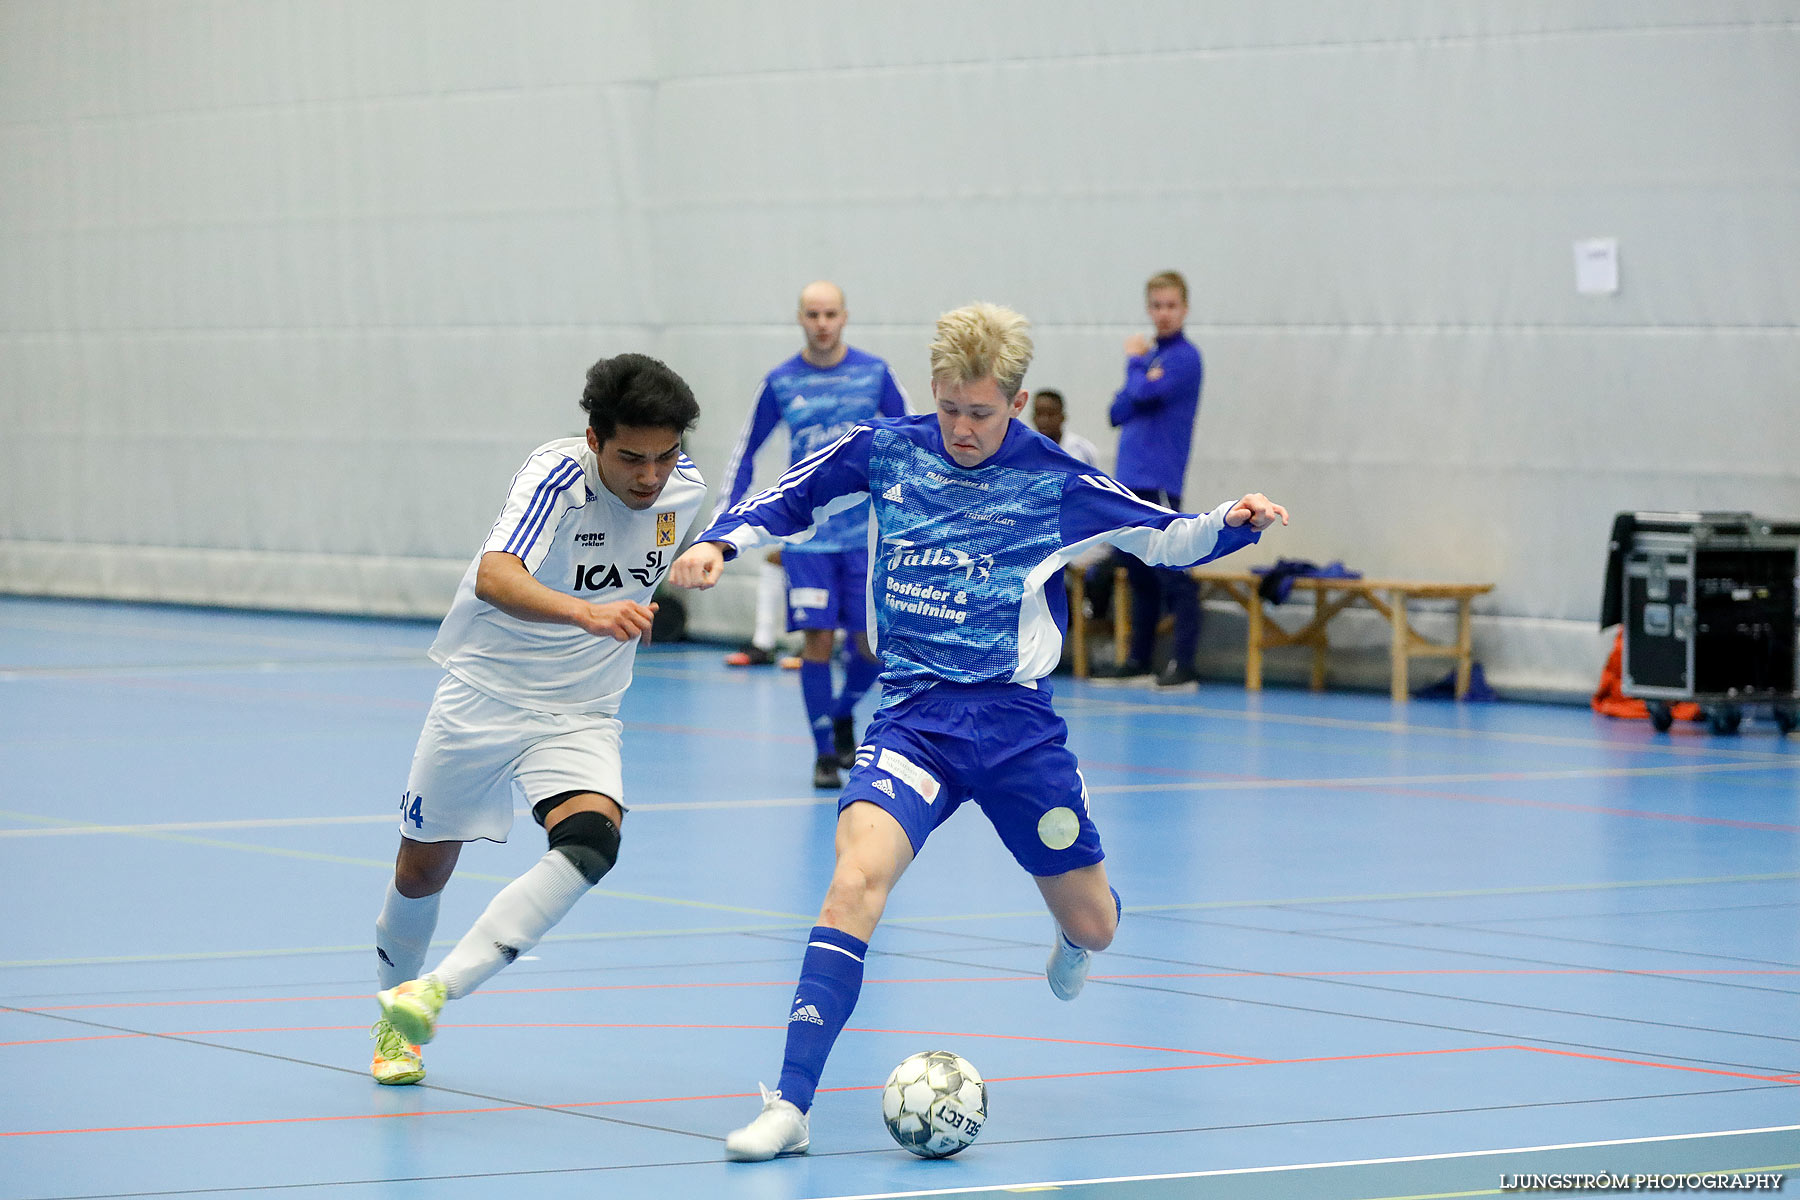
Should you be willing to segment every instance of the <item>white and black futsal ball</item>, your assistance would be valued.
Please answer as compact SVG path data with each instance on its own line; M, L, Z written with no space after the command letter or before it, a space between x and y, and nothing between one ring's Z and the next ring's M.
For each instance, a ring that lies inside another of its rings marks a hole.
M971 1064L953 1052L943 1050L915 1053L897 1066L887 1080L882 1097L884 1121L895 1140L907 1151L925 1158L942 1158L956 1154L975 1140L987 1118L987 1092L985 1083Z

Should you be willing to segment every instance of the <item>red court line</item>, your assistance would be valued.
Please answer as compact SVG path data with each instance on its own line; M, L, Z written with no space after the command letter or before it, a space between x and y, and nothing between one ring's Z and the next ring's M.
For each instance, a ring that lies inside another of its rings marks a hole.
M1522 1051L1610 1063L1780 1083L1800 1083L1800 1077L1763 1075L1566 1051L1523 1045L1495 1045L1310 1058L1176 1064L1160 1066L989 1078L989 1084L1147 1074L1180 1071L1348 1062L1499 1051ZM751 1098L749 1093L721 1094L591 1101L549 1105L517 1105L379 1113L364 1113L133 1126L0 1131L0 1137L53 1136L75 1134L151 1132L388 1119L534 1111L558 1111L617 1106L699 1102ZM879 1090L882 1083L819 1089L835 1093ZM849 1032L904 1032L898 1031L845 1030ZM946 1036L977 1037L982 1035L956 1034Z
M1023 1035L961 1031L885 1029L846 1027L844 1031L851 1033L1025 1041L1045 1044L1206 1056L1247 1063L1264 1061L1256 1058L1197 1049ZM116 1033L1 1043L0 1048L131 1039L180 1038L288 1033L345 1032L365 1029L360 1024L288 1027L260 1027ZM786 1025L562 1022L515 1022L467 1023L443 1024L444 1029L470 1030L479 1029L517 1030L522 1029L602 1029L720 1031L781 1031Z
M1628 976L1641 978L1711 976L1800 976L1800 969L1639 969L1617 968L1515 968L1507 969L1455 968L1416 968L1297 972L1281 971L1117 974L1095 975L1090 978L1115 980L1188 978L1195 979L1269 978L1299 979L1356 977L1543 976Z
M1090 976L1096 980L1181 979L1330 978L1372 976L1479 976L1614 975L1640 977L1767 976L1800 976L1800 969L1712 969L1542 968L1492 969L1458 968L1421 968L1384 970L1291 972L1269 971L1148 973L1116 973ZM184 1000L117 1002L48 1006L9 1006L12 1011L29 1014L166 1007L370 1001L370 993L195 999ZM738 988L793 987L793 979L756 981L702 981L679 983L593 985L534 988L482 989L482 996ZM864 986L908 984L1011 984L1040 982L1041 975L866 979Z
M1634 1059L1593 1054L1552 1048L1522 1045L1505 1048L1541 1054L1639 1066L1653 1066L1673 1070L1751 1080L1785 1083L1795 1082L1795 1076L1775 1076L1677 1064L1646 1062Z

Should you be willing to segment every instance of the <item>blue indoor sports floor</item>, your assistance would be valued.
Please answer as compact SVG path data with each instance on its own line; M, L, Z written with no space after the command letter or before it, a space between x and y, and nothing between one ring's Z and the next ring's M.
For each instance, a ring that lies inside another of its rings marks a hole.
M794 674L724 668L719 647L690 644L647 649L625 709L628 818L621 864L535 952L447 1011L421 1087L379 1088L366 1075L374 989L370 938L396 845L396 804L437 672L424 657L430 624L0 598L0 1196L535 1197L844 1197L1031 1188L1062 1196L1424 1197L1494 1195L1515 1174L1800 1170L1800 743L1754 720L1736 738L1597 718L1581 707L1421 702L1208 684L1188 695L1055 681L1127 912L1118 938L1077 1003L1056 1002L1041 977L1051 930L1036 893L972 806L941 830L903 881L872 947L862 999L822 1081L809 1156L756 1165L721 1162L722 1135L757 1112L756 1082L775 1083L792 978L832 860L833 798L814 793ZM893 1146L879 1118L879 1084L906 1054L941 1046L971 1059L991 1082L990 1122L974 1147L951 1161L918 1161ZM502 885L542 853L542 836L522 813L510 845L474 844L446 894L434 962Z

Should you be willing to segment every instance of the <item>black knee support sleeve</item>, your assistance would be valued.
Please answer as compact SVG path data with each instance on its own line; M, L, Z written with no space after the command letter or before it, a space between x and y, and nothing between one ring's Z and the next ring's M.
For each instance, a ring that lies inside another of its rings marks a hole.
M548 834L549 849L563 853L591 885L596 884L615 865L621 838L620 832L612 820L598 812L582 810L563 818Z

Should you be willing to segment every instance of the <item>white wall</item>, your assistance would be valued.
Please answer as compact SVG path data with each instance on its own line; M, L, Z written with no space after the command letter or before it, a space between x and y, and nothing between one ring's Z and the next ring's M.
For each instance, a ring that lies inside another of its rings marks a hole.
M723 0L520 3L16 2L0 20L0 588L376 611L440 611L526 449L577 427L581 371L596 357L629 348L659 353L691 379L706 411L690 452L718 474L760 374L799 346L791 306L801 283L827 275L848 289L854 343L889 357L916 398L925 395L924 347L937 312L978 297L1014 305L1034 318L1040 354L1027 384L1063 388L1076 426L1109 446L1104 416L1148 273L1175 266L1194 284L1190 330L1209 368L1188 492L1198 504L1258 486L1294 509L1297 523L1255 554L1344 560L1373 574L1494 580L1477 647L1495 681L1529 689L1590 687L1605 643L1594 631L1607 526L1619 508L1729 507L1800 517L1800 12L1777 1L1151 2L1130 9L1072 3L744 4ZM1572 241L1619 237L1623 286L1614 297L1575 294ZM695 627L723 633L748 626L747 577L694 604Z

